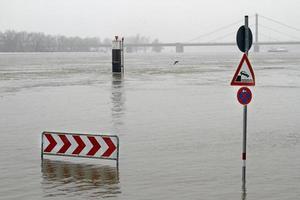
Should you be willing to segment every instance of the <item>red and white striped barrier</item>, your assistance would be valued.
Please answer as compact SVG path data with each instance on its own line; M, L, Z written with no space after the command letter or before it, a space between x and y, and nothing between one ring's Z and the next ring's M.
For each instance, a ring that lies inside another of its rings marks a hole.
M98 135L82 134L70 133L48 132L42 132L42 155L55 155L66 156L81 157L96 158L105 159L118 160L119 154L119 140L117 136L113 135Z

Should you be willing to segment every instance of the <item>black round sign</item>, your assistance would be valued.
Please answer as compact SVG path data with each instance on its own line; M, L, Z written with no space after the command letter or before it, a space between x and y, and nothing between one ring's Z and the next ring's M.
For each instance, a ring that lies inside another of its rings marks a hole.
M242 52L246 52L245 45L245 26L241 26L238 31L237 33L236 40L238 47ZM249 51L252 45L252 32L250 28L248 28L249 31L248 32L249 37L248 49Z

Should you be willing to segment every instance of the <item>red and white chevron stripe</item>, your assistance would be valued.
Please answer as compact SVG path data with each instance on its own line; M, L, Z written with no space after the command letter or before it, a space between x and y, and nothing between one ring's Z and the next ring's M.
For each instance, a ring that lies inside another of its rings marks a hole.
M117 160L118 158L119 141L117 136L105 135L97 135L81 134L69 133L47 132L43 132L42 137L42 154L57 155L71 156L80 157L86 157L108 159L112 159Z

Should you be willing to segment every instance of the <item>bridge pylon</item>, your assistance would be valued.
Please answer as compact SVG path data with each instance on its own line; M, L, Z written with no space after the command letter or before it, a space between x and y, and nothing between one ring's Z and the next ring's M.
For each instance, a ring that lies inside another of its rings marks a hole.
M259 52L260 46L259 48L258 39L258 15L256 12L255 17L255 39L254 48L254 52Z
M184 52L184 48L183 44L179 43L176 43L176 53L183 53Z

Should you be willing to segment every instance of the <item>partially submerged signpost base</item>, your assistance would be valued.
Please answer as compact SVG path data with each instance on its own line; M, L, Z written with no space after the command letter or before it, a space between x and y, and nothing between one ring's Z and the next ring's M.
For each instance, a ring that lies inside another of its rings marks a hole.
M237 69L231 82L231 86L255 86L255 78L253 69L248 58L248 52L251 47L252 43L252 33L248 25L248 16L245 16L245 25L240 27L237 33L237 38L236 36L238 48L244 53L239 65ZM243 185L242 186L244 192L246 188L246 158L247 136L247 104L252 100L252 94L250 89L246 87L243 87L238 90L237 96L238 100L243 106L243 134L242 155L242 159L243 163L242 168L242 181Z
M115 40L112 41L112 70L113 74L115 73L124 74L124 39L123 37L120 41L118 36L115 36Z

